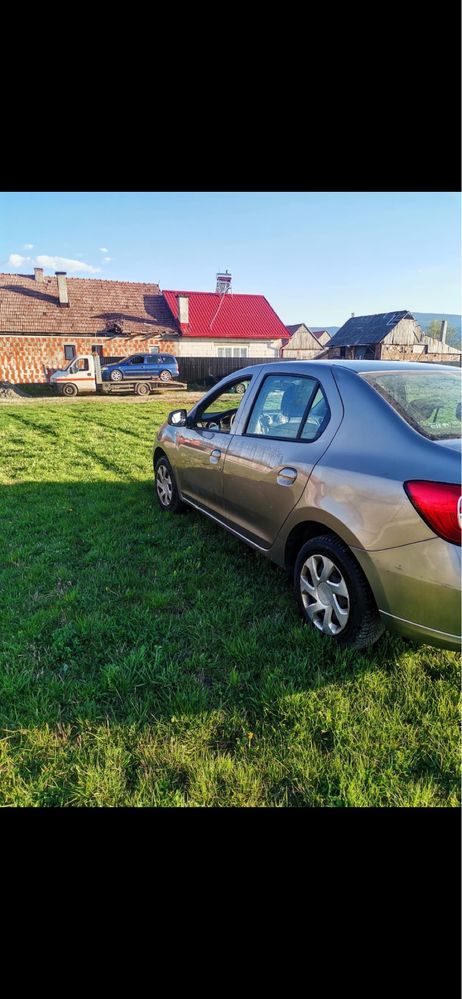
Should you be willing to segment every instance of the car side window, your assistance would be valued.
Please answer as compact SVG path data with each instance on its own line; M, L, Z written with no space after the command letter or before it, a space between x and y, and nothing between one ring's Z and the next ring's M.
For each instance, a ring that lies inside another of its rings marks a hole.
M236 415L250 381L250 376L245 376L228 384L226 388L217 393L202 406L198 409L194 425L199 428L226 433L232 432Z
M144 358L141 354L136 356L132 357L129 362L131 364L135 365L143 364L144 362Z
M319 436L330 418L330 412L326 398L320 385L317 390L311 403L310 408L301 431L300 438L305 441L312 440Z
M318 393L319 383L313 377L281 374L267 376L264 380L254 404L246 430L246 434L291 439L299 438L307 416ZM305 439L310 439L308 430Z

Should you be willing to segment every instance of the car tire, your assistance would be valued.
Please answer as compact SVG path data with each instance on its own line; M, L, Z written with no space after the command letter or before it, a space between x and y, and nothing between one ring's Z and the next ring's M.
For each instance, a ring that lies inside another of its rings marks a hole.
M119 369L115 369L110 372L110 380L114 382L119 382L124 379L123 378L123 372Z
M374 644L385 630L366 577L347 546L336 535L321 535L305 543L298 554L294 571L294 588L297 604L304 620L339 647L361 649Z
M236 385L235 392L238 394L242 395L246 392L246 388L244 383L239 383Z
M186 506L180 499L173 471L169 462L166 456L160 456L155 463L155 484L156 494L160 508L163 512L181 513L185 511Z
M63 386L61 390L62 394L67 397L72 397L78 395L78 389L76 385L72 383L68 383Z
M165 369L160 372L159 377L162 382L169 382L173 380L173 378L172 374L167 370Z
M145 396L150 394L150 388L149 384L140 382L135 385L135 393L141 396Z

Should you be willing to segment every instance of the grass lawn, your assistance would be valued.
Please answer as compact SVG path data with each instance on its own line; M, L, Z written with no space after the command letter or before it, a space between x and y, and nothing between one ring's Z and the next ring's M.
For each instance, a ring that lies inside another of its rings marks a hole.
M23 806L454 806L459 804L459 659L454 653L409 645L385 635L369 654L337 652L300 622L285 573L193 510L181 517L161 513L154 496L151 465L154 434L169 409L186 404L178 393L175 403L163 399L62 403L3 404L0 408L1 467L0 518L0 804Z

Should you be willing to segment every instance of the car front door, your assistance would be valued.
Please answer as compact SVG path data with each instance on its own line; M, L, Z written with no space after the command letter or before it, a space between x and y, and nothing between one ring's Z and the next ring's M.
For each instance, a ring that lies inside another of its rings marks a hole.
M227 524L265 549L272 546L284 522L301 497L313 468L330 442L342 418L343 412L339 394L328 368L321 379L316 376L276 371L265 375L260 382L250 411L239 425L227 449L223 475L223 508Z
M200 507L218 515L223 516L223 467L225 458L232 436L232 427L238 410L245 400L245 395L238 394L234 391L236 384L244 382L248 384L251 379L242 377L229 380L222 389L210 392L193 412L191 425L178 429L176 438L177 452L175 467L182 495Z
M144 377L146 375L145 366L144 362L145 360L143 355L134 355L129 361L126 368L127 377L132 378Z

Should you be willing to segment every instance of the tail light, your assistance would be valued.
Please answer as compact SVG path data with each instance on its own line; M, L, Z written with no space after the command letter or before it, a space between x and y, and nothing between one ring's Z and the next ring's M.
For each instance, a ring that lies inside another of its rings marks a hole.
M422 518L435 533L447 541L460 545L461 541L462 515L461 485L418 480L405 482L404 487L407 494L414 507Z

